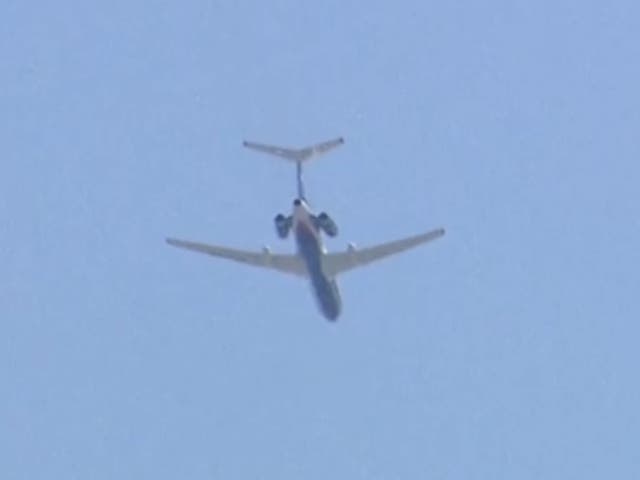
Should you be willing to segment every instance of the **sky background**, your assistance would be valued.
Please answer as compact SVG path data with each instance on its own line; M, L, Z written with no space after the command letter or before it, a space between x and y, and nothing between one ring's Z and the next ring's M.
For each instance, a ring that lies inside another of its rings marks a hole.
M0 7L0 476L4 479L491 479L640 478L640 383L638 377L640 229L640 3L633 1L344 2L246 1L3 1ZM343 135L346 144L305 170L311 206L330 213L342 231L327 247L341 251L350 240L361 246L443 226L448 232L440 241L340 278L345 310L337 325L323 320L304 281L169 248L163 238L173 236L244 248L292 252L294 243L277 240L271 218L289 210L296 189L291 166L242 149L242 139L300 146Z

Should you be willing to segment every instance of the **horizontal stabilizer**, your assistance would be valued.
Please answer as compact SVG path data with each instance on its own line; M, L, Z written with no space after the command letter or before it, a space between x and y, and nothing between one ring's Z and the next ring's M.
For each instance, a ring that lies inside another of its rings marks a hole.
M300 163L305 162L322 154L344 143L344 138L338 138L300 149L295 149L276 146L247 141L242 142L244 147L264 153L278 156L293 162Z

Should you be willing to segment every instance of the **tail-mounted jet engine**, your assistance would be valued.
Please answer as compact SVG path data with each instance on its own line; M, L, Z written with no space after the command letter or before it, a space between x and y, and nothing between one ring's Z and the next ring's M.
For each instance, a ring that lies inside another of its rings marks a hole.
M283 239L287 237L291 229L292 221L291 216L287 217L282 214L278 214L274 219L275 226L278 237Z
M323 231L326 234L331 237L335 237L338 233L338 229L337 225L326 212L322 212L314 219L317 227Z

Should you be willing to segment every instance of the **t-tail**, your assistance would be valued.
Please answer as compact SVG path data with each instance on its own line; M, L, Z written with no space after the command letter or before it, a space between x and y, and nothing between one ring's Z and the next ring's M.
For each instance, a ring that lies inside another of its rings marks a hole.
M298 149L277 146L264 144L248 141L244 141L243 145L247 148L264 153L280 157L296 164L297 170L297 185L299 198L306 198L304 192L304 186L302 178L302 164L319 156L343 144L345 140L341 137L335 139L323 142L310 146Z

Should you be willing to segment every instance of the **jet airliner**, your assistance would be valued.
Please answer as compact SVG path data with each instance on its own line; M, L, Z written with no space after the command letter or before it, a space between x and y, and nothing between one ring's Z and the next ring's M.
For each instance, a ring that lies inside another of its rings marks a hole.
M336 281L337 275L439 238L446 232L441 228L405 238L357 250L352 243L344 252L328 253L322 242L322 233L332 238L338 234L338 228L333 219L325 212L315 215L306 201L302 176L302 164L344 143L343 137L325 142L301 149L286 148L246 141L242 144L249 149L277 156L295 163L297 168L297 184L298 194L293 203L292 213L287 216L279 213L274 219L277 236L283 239L293 232L297 248L296 254L274 254L266 247L260 252L247 251L172 238L166 240L170 245L250 265L269 269L309 279L322 316L331 321L336 321L342 311L342 301Z

